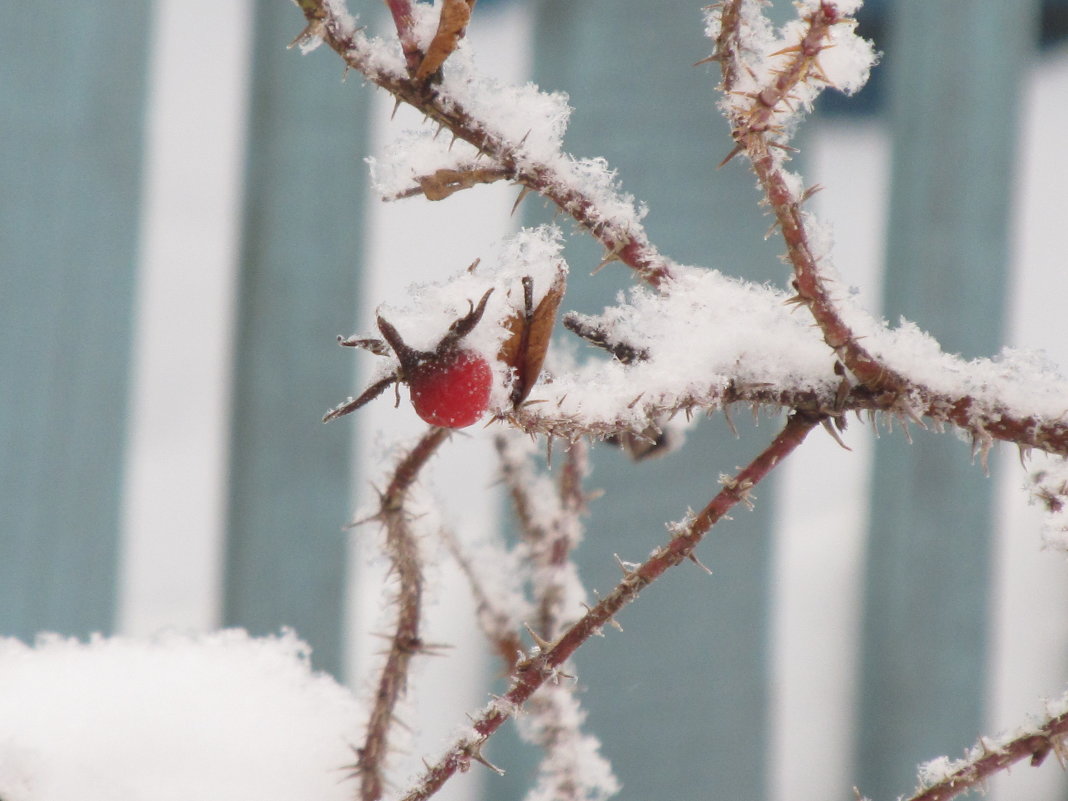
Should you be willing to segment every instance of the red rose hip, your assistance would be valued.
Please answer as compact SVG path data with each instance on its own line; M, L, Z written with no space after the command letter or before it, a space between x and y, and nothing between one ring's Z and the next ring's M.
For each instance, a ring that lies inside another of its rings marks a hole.
M480 419L488 407L492 382L492 372L489 364L483 357L471 350L453 350L433 360L424 361L409 371L406 377L409 384L411 401L418 415L426 422L440 427L459 428L468 426Z
M450 428L466 427L477 421L488 409L493 380L493 371L488 361L476 351L461 346L461 341L480 321L493 288L485 292L477 305L471 303L469 312L453 322L432 351L417 350L407 345L396 328L381 316L377 316L377 325L385 340L351 338L338 340L341 345L366 348L379 355L387 355L391 349L400 364L392 373L375 381L357 398L349 400L329 411L323 418L324 422L349 414L380 395L390 384L405 383L409 385L411 401L418 415L431 425Z

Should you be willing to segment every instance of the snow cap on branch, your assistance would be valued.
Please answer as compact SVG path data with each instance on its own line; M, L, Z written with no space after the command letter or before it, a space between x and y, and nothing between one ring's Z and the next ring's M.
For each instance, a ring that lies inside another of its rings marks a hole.
M769 386L834 393L833 357L806 316L787 305L788 295L775 289L728 278L717 271L673 266L674 279L663 284L661 292L635 286L619 303L599 315L581 318L584 323L603 332L608 343L641 348L641 357L631 363L593 359L557 376L533 396L544 402L532 410L571 418L579 427L618 426L642 429L649 421L650 409L669 410L695 402L715 408L728 385Z

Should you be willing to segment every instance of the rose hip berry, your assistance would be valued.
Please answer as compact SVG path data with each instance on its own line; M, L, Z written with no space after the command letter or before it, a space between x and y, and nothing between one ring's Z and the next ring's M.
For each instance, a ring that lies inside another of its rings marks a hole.
M391 349L400 363L394 372L371 385L357 399L351 399L327 413L323 420L327 422L354 411L379 395L390 385L397 382L408 383L413 407L421 418L432 425L451 428L467 427L477 421L488 409L493 373L488 361L473 350L460 347L460 342L481 321L492 287L483 296L476 307L473 303L468 313L454 321L433 351L422 351L411 348L403 340L396 328L381 316L377 316L377 325L385 341L374 339L359 339L339 340L341 345L366 348L379 355L388 355Z
M441 427L460 428L468 426L479 420L488 407L492 380L491 367L483 357L470 350L456 350L439 359L421 364L410 371L407 377L411 400L417 414L426 422Z

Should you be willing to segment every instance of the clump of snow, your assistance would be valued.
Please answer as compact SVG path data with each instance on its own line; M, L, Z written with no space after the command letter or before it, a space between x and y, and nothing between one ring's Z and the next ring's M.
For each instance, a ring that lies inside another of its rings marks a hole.
M616 360L591 360L566 372L556 372L553 381L534 393L546 415L567 417L582 427L595 427L604 424L640 429L659 410L678 408L694 400L714 407L729 385L784 387L794 390L833 394L836 378L833 373L834 358L805 312L787 304L788 296L776 289L731 279L714 270L673 266L673 277L656 291L637 286L601 314L581 320L604 330L612 343L624 343L642 349L646 357L627 366Z
M1035 426L1065 422L1068 417L1068 383L1055 365L1041 352L1027 349L1005 348L993 358L964 359L958 355L946 353L936 339L913 323L903 318L895 329L863 313L858 307L842 304L839 308L848 313L847 321L866 349L889 368L905 376L917 387L952 400L971 398L970 411L978 431L982 429L984 421L1009 416L1024 420L1032 417ZM917 398L915 411L922 411L923 398Z
M311 671L307 647L290 631L275 637L254 638L242 631L232 630L201 636L172 633L149 639L95 637L88 642L43 635L32 647L14 639L0 639L0 796L6 801L142 801L181 799L226 799L230 801L290 801L295 798L348 799L353 794L344 770L354 759L350 744L355 742L363 715L354 697L330 677Z
M506 84L479 72L475 66L468 46L462 45L447 61L443 70L442 100L446 107L459 109L479 122L480 127L493 139L514 144L517 156L526 162L550 162L558 156L571 111L568 96L562 92L544 92L536 84L514 85Z

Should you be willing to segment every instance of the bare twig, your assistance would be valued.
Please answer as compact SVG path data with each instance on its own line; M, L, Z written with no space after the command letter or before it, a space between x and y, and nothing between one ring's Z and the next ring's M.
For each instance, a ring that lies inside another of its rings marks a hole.
M460 738L437 763L431 765L416 785L403 797L403 801L424 801L432 796L455 774L467 770L472 760L481 759L481 747L495 731L548 680L558 676L559 669L584 642L602 630L622 608L635 599L641 591L671 568L688 559L703 536L738 503L749 498L751 490L800 444L812 428L820 423L820 417L797 413L790 416L785 427L773 441L753 462L724 484L721 490L703 510L677 526L675 535L668 544L658 549L644 562L629 570L622 581L605 597L565 631L546 649L536 649L530 657L517 664L513 672L511 687L505 695L495 700L472 722L471 733Z

